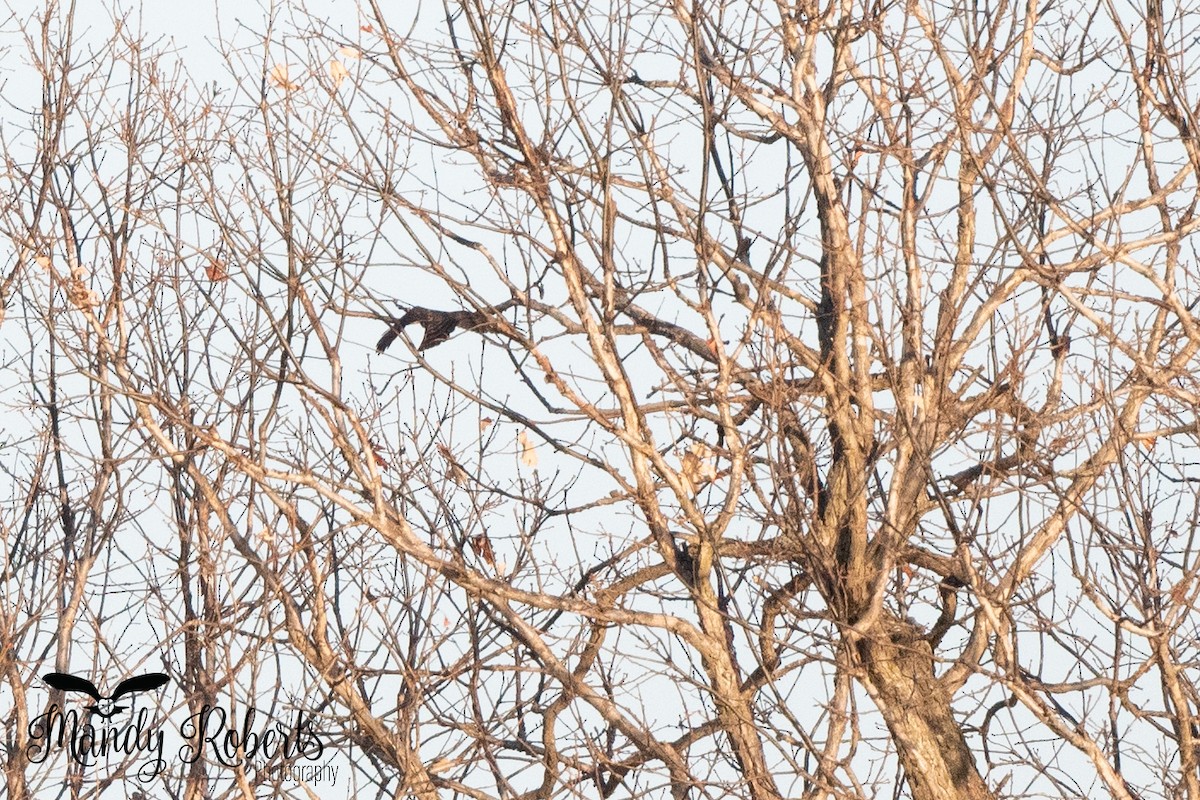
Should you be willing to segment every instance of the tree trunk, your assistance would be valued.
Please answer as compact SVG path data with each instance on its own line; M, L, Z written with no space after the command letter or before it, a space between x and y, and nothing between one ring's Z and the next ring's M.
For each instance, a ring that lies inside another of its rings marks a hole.
M953 797L968 800L990 800L993 796L978 771L962 731L951 710L950 696L934 675L932 649L917 626L886 613L869 635L858 642L857 649L862 668L862 682L879 708L893 737L914 800L946 800Z

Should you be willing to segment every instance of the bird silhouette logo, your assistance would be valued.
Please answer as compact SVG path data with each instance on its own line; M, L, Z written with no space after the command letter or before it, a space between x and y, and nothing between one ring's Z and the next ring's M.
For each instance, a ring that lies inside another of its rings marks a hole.
M129 707L115 705L119 699L132 693L148 691L159 688L169 682L169 676L163 673L151 673L129 678L120 682L109 697L103 696L94 684L89 680L68 674L55 672L43 676L43 681L51 687L64 691L84 692L96 702L87 706L88 710L105 719L109 719Z

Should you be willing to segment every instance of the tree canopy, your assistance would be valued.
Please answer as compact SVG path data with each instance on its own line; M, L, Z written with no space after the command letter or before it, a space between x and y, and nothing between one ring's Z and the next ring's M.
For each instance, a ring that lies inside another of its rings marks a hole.
M1200 135L1196 7L1186 4L949 2L456 2L395 10L370 0L327 16L291 2L224 27L203 59L143 30L138 15L115 11L98 24L68 4L10 17L0 180L2 411L0 695L9 797L40 797L56 785L29 752L30 724L49 703L39 674L170 674L158 713L184 718L209 704L305 709L331 751L353 751L353 795L432 798L914 798L1088 797L1200 799L1197 548ZM198 758L155 777L173 797L305 796L250 771ZM117 792L137 765L110 782L70 767L74 797Z

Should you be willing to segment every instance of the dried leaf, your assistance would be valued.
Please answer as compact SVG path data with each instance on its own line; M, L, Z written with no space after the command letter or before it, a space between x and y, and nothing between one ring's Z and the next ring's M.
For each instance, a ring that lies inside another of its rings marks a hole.
M464 468L455 462L450 462L449 478L458 486L464 486L469 483L470 477Z
M82 282L77 279L72 279L68 285L67 290L67 295L70 302L80 309L85 311L94 307L100 304L100 297L96 292L87 288Z
M271 69L268 76L272 83L281 88L289 92L299 89L299 85L290 81L289 76L289 69L287 63L277 63Z
M486 533L481 533L471 538L470 543L472 550L490 566L494 568L496 564L494 551Z
M213 282L218 282L227 280L229 276L224 263L215 259L210 259L208 265L205 270L207 278Z
M391 465L385 458L379 446L372 440L370 444L373 456L378 467L386 472L391 469Z
M437 448L440 454L448 465L447 475L456 485L463 486L469 483L470 477L466 470L457 462L447 446L439 444Z
M481 433L485 431L493 424L494 420L490 417L485 417L480 420L479 425L479 429Z
M338 49L338 54L347 59L352 60L359 60L362 56L361 52L356 48L351 46L344 46Z
M1170 598L1174 604L1182 604L1185 600L1189 592L1189 582L1186 577L1177 583L1170 592Z
M705 444L697 442L683 455L681 474L694 492L704 484L713 481L717 476L711 450Z
M345 78L349 77L350 73L344 64L336 59L331 59L328 64L327 68L335 89L339 88Z
M538 466L538 456L535 448L528 436L526 430L521 430L518 435L518 442L521 448L521 463L528 467L535 468Z

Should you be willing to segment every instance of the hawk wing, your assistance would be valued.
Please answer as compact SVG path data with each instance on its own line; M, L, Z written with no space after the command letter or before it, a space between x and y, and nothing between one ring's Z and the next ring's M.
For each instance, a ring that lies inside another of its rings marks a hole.
M378 341L376 347L376 353L383 353L399 335L407 325L415 321L414 309L409 309L401 318L390 320L388 330L384 333Z
M443 311L416 306L411 307L400 318L391 320L388 329L379 340L375 348L378 353L383 353L405 328L409 324L416 323L423 326L424 334L418 350L423 351L445 342L457 329L481 332L492 332L500 329L495 319L490 315L502 312L513 305L514 301L510 300L489 309L472 311L463 310Z
M427 327L429 318L439 313L418 306L414 306L406 311L401 317L391 320L388 329L379 340L376 346L377 353L383 353L409 324L418 323ZM423 344L420 349L425 349Z
M418 349L422 351L440 344L448 339L454 332L464 312L436 312L422 322L424 329L424 336Z
M414 323L422 325L424 329L424 336L417 350L421 351L433 347L445 341L454 332L462 317L469 312L456 311L448 312L414 306L397 319L390 321L388 329L378 341L376 347L377 353L383 353L407 326Z
M383 353L399 335L395 327L390 327L381 337L378 341L376 347L376 353Z

